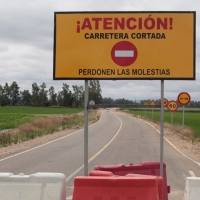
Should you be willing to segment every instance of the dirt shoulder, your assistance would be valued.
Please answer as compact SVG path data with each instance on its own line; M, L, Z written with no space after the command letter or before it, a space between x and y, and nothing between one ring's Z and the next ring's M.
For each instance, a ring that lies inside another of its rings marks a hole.
M200 163L200 142L194 141L188 137L182 137L182 133L180 133L175 131L171 131L171 129L169 125L167 126L169 127L165 127L163 133L164 131L164 138L177 150L181 152L192 159L199 163ZM144 121L152 126L156 129L157 129L160 134L160 125L158 124L143 120Z

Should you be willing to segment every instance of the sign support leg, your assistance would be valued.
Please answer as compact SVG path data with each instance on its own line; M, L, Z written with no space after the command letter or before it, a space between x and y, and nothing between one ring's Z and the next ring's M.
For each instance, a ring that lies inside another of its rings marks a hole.
M164 80L161 80L161 105L160 120L160 176L164 177L163 176L163 137L164 121Z
M173 112L171 112L171 132L173 129Z
M183 105L182 119L182 137L184 137L184 110L185 106Z
M84 107L84 175L87 176L88 174L88 95L89 97L88 92L88 80L85 80L85 92Z

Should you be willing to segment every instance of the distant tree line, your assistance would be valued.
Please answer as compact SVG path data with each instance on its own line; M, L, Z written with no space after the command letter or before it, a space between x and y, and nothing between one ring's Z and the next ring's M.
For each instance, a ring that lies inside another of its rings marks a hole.
M16 81L13 81L11 85L7 84L6 82L4 86L0 85L0 105L3 106L32 106L43 107L52 106L75 107L83 107L84 103L84 90L83 86L72 85L72 90L70 90L70 86L65 83L63 83L62 90L57 92L56 92L54 87L52 85L49 89L44 82L40 85L38 85L35 81L32 85L32 91L26 90L20 91L20 88ZM89 100L94 100L96 104L97 104L101 103L102 99L101 95L102 91L98 80L89 80Z
M151 99L145 100L137 100L139 101L128 100L123 98L117 99L115 100L109 97L107 98L103 98L102 100L102 104L131 104L144 105L146 101L147 102L149 106L150 105L152 101ZM200 108L200 101L190 101L189 104L185 105L185 107L190 108ZM154 100L155 105L159 105L160 103L160 99L156 99L158 100ZM182 106L179 102L178 105L179 107L183 107Z
M74 107L84 107L84 94L85 92L83 86L72 85L72 90L69 89L71 88L64 82L61 91L56 92L52 85L49 89L44 82L39 86L35 81L32 85L32 91L26 90L20 91L20 88L16 81L13 81L10 86L7 82L4 86L0 85L0 106L31 106L44 107L51 106ZM102 92L99 80L89 80L89 101L91 100L95 101L95 104L135 104L144 105L144 102L147 102L150 106L151 100L150 99L146 100L135 101L122 98L116 99L115 100L109 97L102 98ZM190 103L184 107L193 108L200 108L200 101L190 101ZM160 102L159 98L158 100L153 100L157 106Z
M190 103L184 107L193 108L200 108L200 101L190 101Z
M102 99L102 104L133 104L137 103L131 100L123 99L125 98L115 99L115 100L109 97L107 98L108 97Z

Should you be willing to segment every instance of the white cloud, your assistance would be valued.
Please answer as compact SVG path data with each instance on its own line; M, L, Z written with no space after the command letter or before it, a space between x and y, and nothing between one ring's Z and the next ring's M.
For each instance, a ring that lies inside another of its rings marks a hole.
M21 90L27 89L31 90L32 83L37 82L39 86L42 82L46 83L48 87L53 86L58 90L61 90L63 81L70 85L84 85L84 81L71 80L53 81L53 47L54 11L197 11L196 20L196 67L196 81L165 81L165 97L171 99L175 99L180 92L185 91L191 94L192 100L200 100L200 66L199 68L200 60L200 2L196 0L186 1L188 0L176 0L161 1L155 0L150 1L144 0L130 0L122 1L112 0L108 1L104 0L99 1L89 0L59 0L55 1L51 0L4 0L0 0L0 85L4 85L6 81L10 84L15 80L19 85ZM124 98L133 100L137 99L155 99L160 98L160 81L138 80L126 80L108 81L104 80L100 81L102 90L103 97L110 97L115 99L120 98Z

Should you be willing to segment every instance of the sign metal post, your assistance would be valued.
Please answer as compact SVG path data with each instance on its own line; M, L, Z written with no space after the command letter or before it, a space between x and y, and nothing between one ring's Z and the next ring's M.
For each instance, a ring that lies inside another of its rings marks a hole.
M173 112L171 112L171 132L173 128Z
M184 110L185 106L183 104L183 108L182 119L182 138L184 135Z
M88 89L88 80L85 80L85 92L84 107L84 175L87 176L88 174L88 95L89 97L88 92L89 94Z
M160 176L164 177L163 176L163 150L164 152L163 148L164 150L163 145L163 134L164 136L163 131L164 133L163 129L164 130L163 126L164 128L164 80L161 80L161 108L160 123Z

